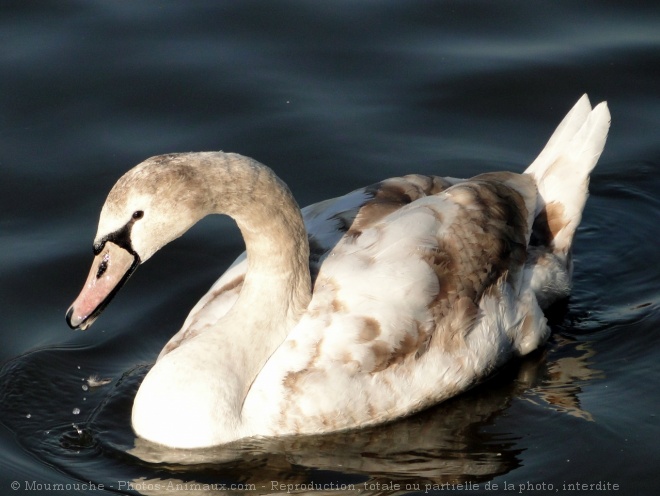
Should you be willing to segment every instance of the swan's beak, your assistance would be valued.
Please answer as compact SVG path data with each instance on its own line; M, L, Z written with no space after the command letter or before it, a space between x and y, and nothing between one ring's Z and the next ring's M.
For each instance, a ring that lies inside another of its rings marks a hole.
M107 241L100 252L95 256L91 269L82 291L67 312L66 319L69 326L73 329L87 329L95 320L137 267L139 263L139 257L114 243Z

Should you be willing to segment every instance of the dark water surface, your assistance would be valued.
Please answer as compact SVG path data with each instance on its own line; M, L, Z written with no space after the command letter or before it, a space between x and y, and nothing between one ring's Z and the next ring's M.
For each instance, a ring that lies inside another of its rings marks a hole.
M557 494L579 483L600 484L581 494L617 484L619 494L658 494L660 311L658 238L660 234L660 11L656 3L590 2L145 2L3 2L0 8L0 316L0 494L25 494L48 493L48 484L96 484L68 487L65 494L177 494L177 480L183 494L224 494L221 484L254 484L234 494L282 492L271 484L353 484L356 489L326 494L377 494L436 485L441 494ZM547 347L509 366L488 383L417 416L376 429L319 438L252 441L204 453L190 453L179 463L158 463L166 454L135 440L129 425L132 395L167 338L176 331L193 305L242 248L240 234L229 219L207 219L142 267L91 330L73 333L64 323L64 314L86 277L99 210L111 186L123 172L149 156L168 152L223 149L251 156L277 170L303 206L391 176L415 172L464 177L491 170L524 170L572 104L586 91L595 102L608 100L613 119L608 145L592 177L591 192L575 247L574 293L566 307L553 315L555 331ZM109 385L83 390L85 377L111 378ZM219 484L213 487L193 486L194 481Z

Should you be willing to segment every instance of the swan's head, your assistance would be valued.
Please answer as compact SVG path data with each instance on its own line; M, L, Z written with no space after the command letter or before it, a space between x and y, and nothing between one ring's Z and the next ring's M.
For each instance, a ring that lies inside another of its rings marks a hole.
M101 212L97 234L93 246L95 257L83 289L66 314L67 321L70 327L84 329L90 326L140 263L144 262L163 246L185 232L212 208L209 201L208 186L197 171L199 166L194 161L202 154L174 154L150 158L125 174L111 190Z

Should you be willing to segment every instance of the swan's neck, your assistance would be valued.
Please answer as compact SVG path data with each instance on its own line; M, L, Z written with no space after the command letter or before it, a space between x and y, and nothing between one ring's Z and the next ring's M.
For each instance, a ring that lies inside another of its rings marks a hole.
M245 241L248 268L239 298L227 315L218 324L217 349L222 349L223 365L232 369L238 380L231 394L236 394L242 404L253 381L268 359L285 338L307 307L311 298L311 279L309 269L309 245L301 213L288 188L270 169L237 155L231 155L232 160L238 160L236 167L246 172L241 180L246 185L245 204L235 201L226 212L235 219ZM231 173L231 178L241 175L237 169ZM221 187L219 194L224 195Z
M133 413L133 425L139 435L156 442L179 447L196 447L220 444L250 433L249 426L243 425L242 407L252 383L268 359L281 343L307 307L311 298L308 239L300 211L288 188L266 167L242 156L222 153L221 159L202 163L198 168L208 185L206 204L211 212L227 214L235 219L245 240L248 268L239 298L230 311L213 325L213 329L202 333L161 358L146 377L136 397Z
M244 323L251 322L264 324L275 333L280 332L278 343L282 340L307 307L311 298L311 279L309 269L309 246L306 231L300 210L288 188L270 169L241 155L227 154L228 167L219 169L219 177L213 179L217 204L216 213L226 213L234 218L243 236L246 246L248 269L239 299L225 320L235 322L244 328ZM228 197L226 182L243 184L244 190L239 199Z

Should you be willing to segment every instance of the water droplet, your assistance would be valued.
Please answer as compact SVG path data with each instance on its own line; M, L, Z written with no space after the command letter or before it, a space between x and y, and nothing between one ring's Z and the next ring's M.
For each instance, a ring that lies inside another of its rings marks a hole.
M26 416L26 418L31 418L31 414L29 412Z
M75 407L72 412L75 416L76 415L80 414L80 409L76 407L76 409Z
M87 384L83 384L82 386L82 390L85 391L87 391L89 388Z
M80 370L81 368L80 364L79 366L78 364L77 369Z

